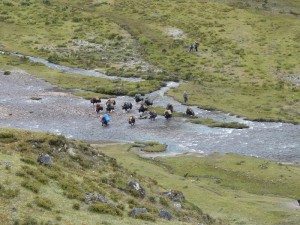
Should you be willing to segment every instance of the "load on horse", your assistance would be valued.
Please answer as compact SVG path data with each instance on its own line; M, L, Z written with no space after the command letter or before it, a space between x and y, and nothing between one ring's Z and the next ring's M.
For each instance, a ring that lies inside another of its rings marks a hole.
M146 97L144 102L147 106L152 105L153 105L153 100L148 97Z
M110 119L108 115L106 114L105 113L101 119L102 126L105 126L103 125L107 126L110 121Z
M172 116L172 111L170 110L165 110L164 115L164 116L166 119L170 119Z
M116 105L116 101L113 99L108 99L106 103L106 111L110 112L114 110L114 108L115 110L114 105Z
M100 103L101 101L102 100L98 97L94 97L92 98L91 98L90 102L94 105L96 103Z
M134 97L134 98L137 103L144 100L143 99L143 98L141 94L136 94Z
M131 126L135 125L135 117L134 116L130 116L128 120L128 122Z

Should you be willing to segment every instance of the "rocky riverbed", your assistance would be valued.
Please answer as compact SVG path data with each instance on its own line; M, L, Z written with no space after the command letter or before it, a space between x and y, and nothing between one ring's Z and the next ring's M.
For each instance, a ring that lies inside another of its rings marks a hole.
M3 70L0 74L0 126L27 129L35 131L45 131L57 134L61 134L67 137L91 141L111 141L122 142L145 141L157 141L168 145L168 149L164 154L174 154L190 152L207 153L217 152L224 153L233 152L244 155L250 155L286 162L300 162L300 126L296 125L280 123L263 123L247 121L218 112L211 112L194 107L197 116L227 121L237 121L247 123L251 128L241 130L218 128L210 128L206 126L189 123L183 118L173 118L167 122L164 117L160 116L154 121L143 119L137 121L135 126L130 126L127 121L129 115L139 116L137 109L140 105L135 103L131 97L123 96L116 98L117 103L115 112L110 113L111 121L109 127L102 127L99 119L100 115L96 113L91 103L87 100L73 95L27 73L20 71L14 71L9 75L4 75ZM167 102L172 102L176 111L184 111L186 107L163 94L171 87L165 87L149 95L155 98L154 106L165 106ZM126 101L132 101L133 109L126 113L122 111L121 104Z

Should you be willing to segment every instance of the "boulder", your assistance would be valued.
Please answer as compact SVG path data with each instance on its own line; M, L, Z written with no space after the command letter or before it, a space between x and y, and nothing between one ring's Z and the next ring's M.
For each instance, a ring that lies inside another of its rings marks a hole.
M115 206L115 203L112 201L108 199L104 196L98 193L89 193L85 195L85 197L88 202L88 204L96 204L94 203L100 202L108 204L112 206Z
M39 156L37 160L37 162L46 166L48 166L52 165L52 159L50 155L46 154Z
M146 194L146 191L145 190L138 182L134 181L130 181L128 184L128 188L131 193L133 193L133 195L138 196L144 198Z
M135 208L129 213L130 217L134 217L139 214L143 213L147 213L147 209L145 208Z
M171 220L172 219L172 215L171 214L168 210L164 209L162 209L161 211L160 209L159 216L159 217L167 220Z
M169 192L165 192L164 195L167 196L170 200L178 202L182 202L186 199L185 198L182 192L181 191L171 190Z

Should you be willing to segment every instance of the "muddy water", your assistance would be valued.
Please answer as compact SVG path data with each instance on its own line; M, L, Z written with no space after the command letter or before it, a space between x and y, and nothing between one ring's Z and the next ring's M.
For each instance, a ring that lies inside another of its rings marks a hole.
M211 112L193 107L198 117L210 118L221 121L235 121L248 124L251 128L242 130L219 128L210 128L206 126L189 123L183 118L173 118L168 121L160 115L155 122L147 119L137 120L135 127L130 127L127 121L128 116L132 114L139 117L137 109L139 105L126 95L116 98L117 104L115 112L110 113L111 122L108 127L101 127L99 116L88 101L70 94L56 91L50 84L23 73L15 73L5 77L1 72L0 81L0 127L14 127L38 131L47 131L52 133L61 134L71 138L93 141L148 141L157 141L168 144L168 150L163 154L175 154L187 152L197 152L206 154L214 152L226 153L230 152L286 162L300 162L300 125L296 125L281 123L271 123L253 122L218 112ZM173 104L175 110L184 112L187 107L163 94L170 88L179 84L170 82L167 86L158 91L149 94L154 100L154 105L165 107L167 103ZM121 104L125 101L131 101L135 107L127 114L121 110ZM42 100L32 100L31 97L40 97Z

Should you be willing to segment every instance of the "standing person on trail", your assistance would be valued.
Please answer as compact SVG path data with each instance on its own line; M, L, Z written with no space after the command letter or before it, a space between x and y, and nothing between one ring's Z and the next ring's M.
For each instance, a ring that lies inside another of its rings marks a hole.
M189 52L192 52L194 48L194 46L195 45L191 44L189 50Z
M183 97L184 99L185 104L188 100L188 95L186 91L184 91Z
M195 41L194 47L196 52L198 52L199 42Z

